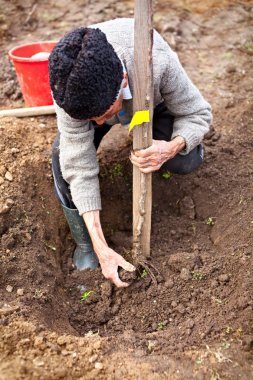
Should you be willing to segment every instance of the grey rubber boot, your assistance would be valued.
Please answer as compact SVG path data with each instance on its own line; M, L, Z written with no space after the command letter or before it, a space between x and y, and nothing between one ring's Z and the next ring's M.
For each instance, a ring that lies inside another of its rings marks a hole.
M91 240L86 226L82 218L79 214L77 209L71 209L63 205L62 205L64 213L69 225L72 236L76 244L76 248L73 257L73 264L75 265L76 269L80 271L86 269L94 269L98 267L98 259L93 249Z

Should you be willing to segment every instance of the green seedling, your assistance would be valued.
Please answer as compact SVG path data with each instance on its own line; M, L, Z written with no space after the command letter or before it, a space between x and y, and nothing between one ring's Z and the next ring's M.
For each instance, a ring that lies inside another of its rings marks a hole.
M124 169L122 164L118 163L119 164L115 164L113 168L111 169L111 173L112 177L122 177L123 175L123 169Z
M37 288L37 290L36 288L34 294L33 298L38 299L42 298L43 296L43 290Z
M230 348L231 344L228 342L224 342L222 346L225 350L226 349Z
M249 52L253 52L253 44L252 43L248 41L249 42L246 42L243 46L243 48L249 51Z
M203 362L203 358L199 357L195 360L195 362L197 365L201 365Z
M91 291L87 291L82 294L80 302L82 303L82 302L87 300L94 292L95 291L89 290Z
M220 377L218 373L216 372L212 372L210 380L220 380Z
M142 279L147 277L148 273L146 269L143 269L140 273L140 278L142 278Z
M233 53L230 51L226 51L228 52L224 53L223 58L229 60L233 58Z
M191 272L192 274L192 278L195 280L200 281L205 278L205 275L201 272L197 271L193 271Z
M209 217L206 223L207 225L212 226L215 224L214 218L213 217Z
M53 251L55 252L57 250L56 247L44 241L45 246L49 248Z
M163 178L167 180L170 180L172 177L172 173L169 171L165 171L162 175Z
M162 321L158 323L157 326L157 331L165 330L164 329L166 325L166 322L164 321Z
M247 205L247 202L244 196L242 194L240 197L239 205Z
M232 327L228 326L227 326L225 330L225 333L228 334L232 334L234 330Z

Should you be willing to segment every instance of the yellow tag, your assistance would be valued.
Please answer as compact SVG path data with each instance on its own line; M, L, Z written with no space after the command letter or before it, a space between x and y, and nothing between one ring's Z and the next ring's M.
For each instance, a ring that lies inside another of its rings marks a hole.
M150 120L150 114L149 110L145 110L143 111L139 111L135 112L129 126L129 134L133 128L137 125L140 125L146 122L149 122Z

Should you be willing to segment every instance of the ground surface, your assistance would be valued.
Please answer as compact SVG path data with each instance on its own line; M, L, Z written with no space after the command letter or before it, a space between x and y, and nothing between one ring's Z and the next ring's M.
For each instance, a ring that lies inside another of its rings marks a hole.
M252 187L253 107L252 103L253 81L253 3L249 1L180 1L157 1L154 24L176 51L190 76L213 106L214 114L213 128L205 140L206 156L204 165L195 173L186 177L175 176L166 180L159 172L153 176L153 194L152 263L160 270L157 286L143 270L127 290L117 290L104 280L99 269L94 272L75 273L71 265L71 256L74 246L61 210L54 197L50 167L51 145L57 129L54 116L21 119L5 118L0 121L0 230L1 234L0 319L0 379L200 379L253 379L253 306L252 285L253 251L253 204ZM133 15L133 1L87 1L28 1L2 1L5 10L0 19L1 50L7 52L11 47L24 42L58 38L70 28L112 18ZM131 245L131 167L127 159L130 147L124 129L116 127L103 143L100 153L103 208L102 219L108 241L120 254ZM24 106L14 72L6 57L2 57L2 73L0 85L1 108ZM86 301L79 303L84 288L94 291ZM115 135L120 148L115 151Z

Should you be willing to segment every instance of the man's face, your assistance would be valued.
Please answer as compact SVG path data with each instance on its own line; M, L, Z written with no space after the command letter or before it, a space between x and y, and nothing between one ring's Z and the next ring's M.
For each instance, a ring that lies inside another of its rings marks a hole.
M123 96L121 95L106 112L102 115L98 117L94 117L88 120L94 121L99 125L101 125L105 123L106 121L107 120L111 118L121 110L122 106L122 104Z
M94 121L99 125L101 125L105 123L106 121L107 120L111 118L120 111L122 107L123 96L122 93L119 97L107 111L102 115L98 117L94 117L89 119L89 120ZM124 73L123 77L124 83L123 88L125 88L128 84L128 74L126 73Z

